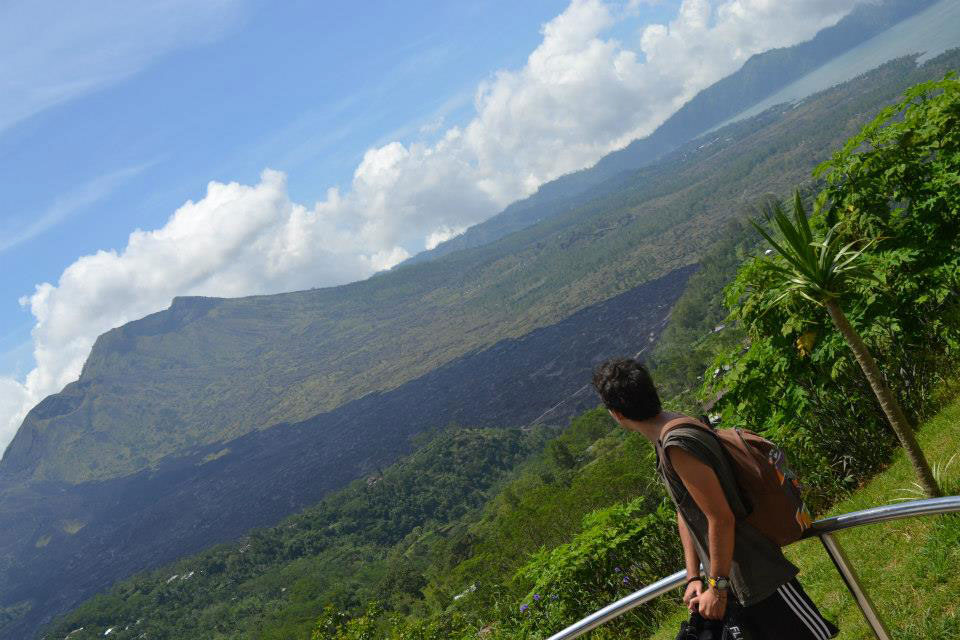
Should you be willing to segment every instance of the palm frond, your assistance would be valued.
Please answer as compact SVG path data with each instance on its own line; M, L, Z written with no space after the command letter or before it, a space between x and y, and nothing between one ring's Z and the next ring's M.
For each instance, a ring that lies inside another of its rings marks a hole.
M768 214L768 218L778 237L755 222L751 223L775 250L785 264L768 261L768 266L781 282L777 288L822 305L827 299L838 297L850 279L866 275L866 269L861 260L863 254L872 242L858 248L858 242L842 244L837 225L828 229L821 239L816 238L799 193L795 191L792 218L786 214L779 203L774 205ZM780 294L776 301L781 301L784 296Z
M808 247L813 241L813 237L812 233L802 200L800 196L799 191L795 191L794 196L794 216L796 225L800 236Z
M750 222L762 237L785 259L792 264L794 263L793 256L775 240L773 238L765 229L754 221L752 219Z

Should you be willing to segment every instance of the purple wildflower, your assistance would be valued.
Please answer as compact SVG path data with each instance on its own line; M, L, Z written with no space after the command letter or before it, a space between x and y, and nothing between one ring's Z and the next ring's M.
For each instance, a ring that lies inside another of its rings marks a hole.
M538 601L540 600L541 596L538 594L534 594L533 596L533 600Z
M616 573L620 573L621 572L621 568L618 566L614 568L614 570Z
M622 581L624 585L629 584L630 580L629 577L624 576L623 581Z
M521 604L520 611L523 613L527 611L530 605L524 604L522 606Z

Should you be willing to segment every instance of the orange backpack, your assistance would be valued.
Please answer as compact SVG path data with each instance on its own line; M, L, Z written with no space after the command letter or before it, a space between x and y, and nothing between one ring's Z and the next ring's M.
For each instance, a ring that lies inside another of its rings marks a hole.
M692 418L686 417L671 420L664 427L660 434L661 442L671 430L684 426L692 426L707 431L717 438L731 463L739 488L750 509L745 521L776 544L784 546L800 539L813 522L810 514L801 497L800 485L795 475L788 467L784 453L772 442L752 432L735 428L715 430Z

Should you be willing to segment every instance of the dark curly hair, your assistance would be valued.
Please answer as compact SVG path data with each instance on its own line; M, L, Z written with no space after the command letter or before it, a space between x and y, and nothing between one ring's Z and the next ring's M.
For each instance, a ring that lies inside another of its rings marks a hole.
M618 412L628 419L641 420L652 418L662 411L661 403L652 379L644 365L634 359L624 358L607 360L596 368L593 375L593 385L607 408Z

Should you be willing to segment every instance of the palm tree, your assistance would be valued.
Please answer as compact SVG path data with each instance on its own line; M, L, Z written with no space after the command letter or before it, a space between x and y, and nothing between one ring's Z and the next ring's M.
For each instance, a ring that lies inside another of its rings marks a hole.
M796 294L825 308L853 352L891 427L899 439L926 495L936 497L942 495L931 469L918 444L913 428L896 398L884 380L875 360L862 339L842 311L840 301L853 279L867 275L861 257L865 248L855 249L852 242L841 247L835 224L820 242L814 238L799 193L795 193L794 220L790 220L779 204L773 205L772 221L782 236L782 242L778 242L758 224L753 225L784 260L786 265L769 261L767 265L779 281L780 295L773 300L774 305Z

